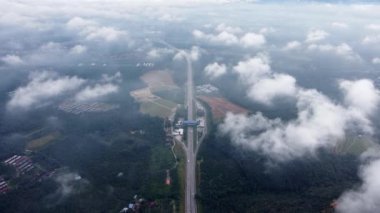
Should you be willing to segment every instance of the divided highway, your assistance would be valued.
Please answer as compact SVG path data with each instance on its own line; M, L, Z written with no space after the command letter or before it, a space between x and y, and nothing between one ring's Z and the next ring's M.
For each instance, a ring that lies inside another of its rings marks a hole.
M186 181L185 204L185 213L197 213L197 206L195 197L196 191L196 156L199 144L197 144L197 137L195 137L197 129L197 127L189 126L187 128L187 142L186 146L182 143L184 150L186 154ZM194 93L193 74L192 63L190 55L185 51L177 48L171 45L164 41L158 41L161 43L179 52L185 57L187 65L187 92L186 96L187 112L187 120L193 121L195 117L195 111Z
M186 213L197 213L197 207L195 198L196 188L196 156L195 152L194 141L196 146L196 137L194 137L194 128L197 128L192 126L187 126L187 145L186 154L187 158L186 171L186 199L185 203ZM194 93L193 76L193 72L192 68L191 59L186 52L185 58L186 56L187 68L187 110L188 108L187 114L188 120L194 120Z

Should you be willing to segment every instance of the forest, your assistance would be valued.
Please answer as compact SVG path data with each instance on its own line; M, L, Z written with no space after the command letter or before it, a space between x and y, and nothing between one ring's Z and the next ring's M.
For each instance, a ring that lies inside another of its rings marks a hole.
M203 212L333 212L332 204L344 191L359 182L357 171L358 159L351 155L337 155L328 151L320 151L317 158L312 157L285 163L274 163L259 153L235 145L227 138L218 135L215 125L210 134L203 143L197 160L201 160L201 180L197 197L200 202Z

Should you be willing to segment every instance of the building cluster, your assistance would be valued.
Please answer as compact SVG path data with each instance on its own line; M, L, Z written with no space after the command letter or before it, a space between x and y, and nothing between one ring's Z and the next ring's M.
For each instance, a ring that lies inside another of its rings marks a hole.
M175 136L180 135L178 136L182 136L184 133L184 129L182 128L177 128L179 129L175 128L177 129L173 129L172 135Z
M94 103L83 103L71 102L67 101L62 103L57 107L61 110L70 113L76 114L80 114L86 112L104 112L116 109L120 106L116 105L114 105L96 102Z
M158 206L157 202L155 201L151 201L149 202L147 201L143 198L138 198L138 197L136 194L133 199L133 202L130 203L122 209L121 208L120 213L121 213L140 212L142 208L146 208L146 207L150 208L154 208Z
M4 194L16 188L20 189L30 187L52 177L55 172L57 167L59 167L59 164L55 162L51 162L48 158L39 159L44 161L44 163L47 168L42 167L41 165L36 162L33 162L30 157L22 155L14 155L3 161L2 162L3 164L13 168L15 172L12 171L6 172L0 176L0 194ZM13 182L11 186L8 185L9 182ZM19 178L17 177L23 176L23 178Z
M206 84L202 85L196 86L196 93L199 94L211 94L218 93L219 89L214 86L210 84Z
M138 63L137 62L136 67L153 67L154 65L154 63L147 62L141 62L143 63Z
M4 164L12 167L16 170L17 174L18 175L22 175L32 170L34 167L33 163L30 158L26 156L14 155L2 162L4 163ZM0 177L0 194L6 194L11 189L8 184L6 180L5 181L3 177Z
M17 173L19 174L23 174L28 172L34 168L34 167L33 163L29 157L25 156L14 155L3 162L7 165L9 165L15 168Z
M173 136L183 136L184 132L183 123L184 119L183 118L179 118L177 122L178 123L175 123L172 133Z
M7 193L10 189L8 185L4 179L0 177L0 194L3 194Z

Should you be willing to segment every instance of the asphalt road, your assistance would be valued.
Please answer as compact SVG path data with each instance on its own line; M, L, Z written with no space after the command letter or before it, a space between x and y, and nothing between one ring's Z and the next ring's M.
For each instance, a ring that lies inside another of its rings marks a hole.
M196 153L197 147L196 140L197 140L194 136L194 129L196 132L196 127L187 127L187 145L183 147L186 153L186 182L185 205L185 213L197 213L197 206L195 197L196 189ZM191 59L189 53L186 52L175 47L164 41L158 41L161 43L183 54L185 57L187 65L187 98L186 103L187 101L188 115L188 120L194 120L194 92L193 75L192 64ZM195 147L193 146L195 142Z
M187 145L186 154L187 158L186 171L186 199L185 203L186 213L197 213L197 207L195 198L196 188L196 156L194 150L195 150L194 145L196 138L194 138L194 127L187 127ZM187 96L188 120L194 120L194 97L193 72L192 67L191 60L190 56L186 53L187 71Z

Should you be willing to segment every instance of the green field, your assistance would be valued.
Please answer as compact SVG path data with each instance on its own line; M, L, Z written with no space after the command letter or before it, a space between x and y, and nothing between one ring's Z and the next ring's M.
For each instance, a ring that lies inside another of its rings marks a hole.
M339 154L348 154L359 155L369 148L371 145L370 140L367 139L363 137L350 137L338 144L335 148L335 152Z
M159 99L157 100L146 102L142 102L140 107L140 111L143 113L148 114L152 116L160 117L164 118L168 117L172 114L172 110L178 105L176 103L163 99Z
M153 94L162 98L163 99L169 100L178 104L183 104L184 102L184 98L185 96L183 90L182 90L178 88L172 88L169 90L160 90L152 91Z
M40 149L46 145L50 143L56 139L60 136L60 133L58 132L55 132L51 133L42 137L35 139L29 142L26 146L27 149L32 150L36 150Z
M186 166L185 164L186 158L184 150L182 149L178 143L176 143L176 145L174 148L174 150L177 156L178 161L177 172L179 181L180 191L180 199L179 212L185 212L185 186Z

